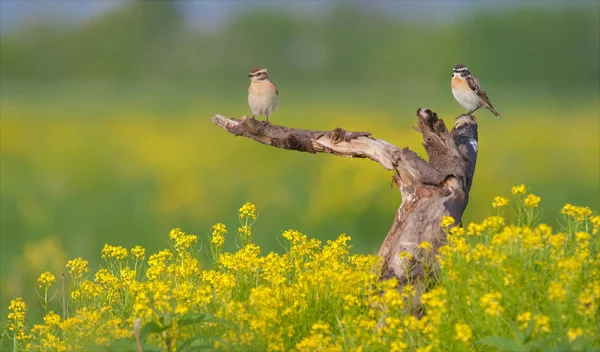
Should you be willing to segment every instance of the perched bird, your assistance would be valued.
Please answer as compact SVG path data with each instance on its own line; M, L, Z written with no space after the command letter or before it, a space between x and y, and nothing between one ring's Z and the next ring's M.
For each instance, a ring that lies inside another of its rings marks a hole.
M452 91L455 98L460 105L469 110L467 114L471 114L482 107L488 109L498 118L501 116L494 108L490 101L488 96L478 79L473 75L470 72L466 66L460 64L455 66L454 65L451 83Z
M269 116L274 110L278 108L278 95L279 93L276 86L268 79L267 69L256 65L247 76L250 77L251 81L248 91L248 103L253 113L253 117L265 114L267 121Z

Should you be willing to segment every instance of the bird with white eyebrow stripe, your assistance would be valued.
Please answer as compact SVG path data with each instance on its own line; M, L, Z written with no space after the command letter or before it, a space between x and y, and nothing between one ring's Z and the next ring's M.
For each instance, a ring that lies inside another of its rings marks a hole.
M251 78L251 83L248 89L248 103L253 113L253 117L262 115L266 116L267 123L269 115L278 107L278 97L279 93L277 88L268 78L267 69L256 65L247 76Z
M454 65L451 83L452 91L455 98L460 105L469 110L468 115L470 115L480 108L484 108L490 110L497 118L502 117L494 108L488 96L477 77L471 74L466 66L460 64L455 66Z

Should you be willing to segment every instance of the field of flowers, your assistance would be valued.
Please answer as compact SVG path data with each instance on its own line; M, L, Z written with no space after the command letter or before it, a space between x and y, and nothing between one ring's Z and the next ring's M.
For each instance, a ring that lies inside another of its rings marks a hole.
M587 208L567 204L562 209L559 229L538 223L540 197L527 192L524 185L512 187L513 198L496 197L492 204L495 214L478 223L455 226L453 218L445 218L440 225L447 230L448 242L439 252L435 279L425 283L429 290L422 295L419 312L409 310L416 293L411 283L398 291L395 280L379 282L377 278L378 257L351 253L350 238L343 234L324 243L293 230L284 231L279 240L284 253L263 253L252 239L259 211L248 202L238 210L239 224L216 224L206 241L176 228L169 233L169 247L152 255L139 245L129 249L106 244L101 253L104 263L98 271L91 271L85 258L68 260L65 293L66 308L62 306L61 278L45 271L37 280L38 301L45 313L42 324L30 324L27 313L29 308L20 297L10 301L9 313L3 325L2 348L9 351L142 350L192 351L204 348L228 350L369 351L464 351L517 350L521 351L576 350L596 350L600 348L599 306L600 302L600 217ZM200 267L198 254L207 252L213 260L208 267ZM224 242L234 242L239 250L231 252L223 250ZM429 243L421 243L423 253L432 249Z

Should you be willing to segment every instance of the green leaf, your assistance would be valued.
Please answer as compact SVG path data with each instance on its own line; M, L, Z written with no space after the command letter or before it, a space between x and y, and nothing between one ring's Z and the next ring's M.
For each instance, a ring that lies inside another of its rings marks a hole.
M164 325L162 326L157 323L153 321L144 325L144 326L141 331L141 339L144 340L149 334L156 333L160 333L166 330L171 326L169 325Z
M204 323L217 323L234 326L230 322L213 316L207 313L189 313L182 316L178 321L178 325L181 327L195 324Z
M525 349L516 341L505 337L495 336L490 336L482 338L475 342L478 344L483 344L493 346L503 351L510 351L521 352Z
M213 344L206 340L206 337L202 336L197 336L187 340L179 346L178 350L183 351L193 351L206 350L206 349L210 350L214 349Z
M214 343L217 342L231 349L231 344L225 342L220 339L209 336L197 336L189 339L179 346L178 350L185 352L198 351L210 350L214 350Z
M531 319L530 320L526 329L525 330L524 334L525 338L520 340L522 343L526 343L529 342L532 336L533 331L535 324L535 320Z

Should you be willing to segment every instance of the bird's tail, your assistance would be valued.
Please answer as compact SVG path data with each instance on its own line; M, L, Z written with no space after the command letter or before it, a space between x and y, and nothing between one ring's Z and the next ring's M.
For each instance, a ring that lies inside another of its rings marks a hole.
M492 106L489 106L488 109L498 118L502 117L501 116L501 114L496 111Z

